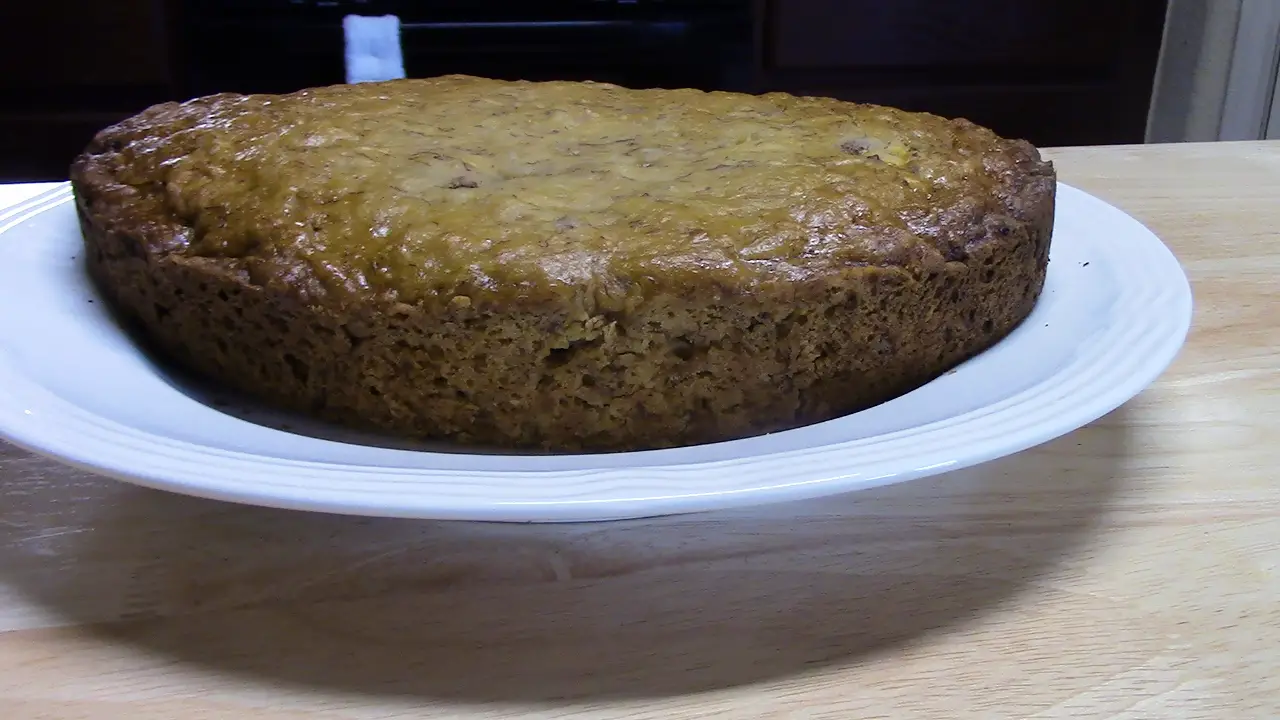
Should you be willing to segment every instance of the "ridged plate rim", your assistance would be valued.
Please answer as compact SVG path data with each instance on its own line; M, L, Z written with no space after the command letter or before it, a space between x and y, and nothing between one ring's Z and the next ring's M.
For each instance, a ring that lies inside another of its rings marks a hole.
M1099 316L1071 362L1020 392L981 403L969 411L933 422L858 438L827 438L839 424L824 423L787 432L793 450L755 451L764 442L751 439L674 451L545 459L386 450L379 464L315 461L236 451L221 441L195 443L162 436L90 411L23 369L16 353L39 353L40 336L8 337L0 350L0 435L22 447L78 467L140 485L214 499L284 508L376 516L520 522L586 521L673 514L811 498L869 488L964 468L1033 447L1091 422L1131 399L1157 378L1175 358L1191 326L1191 288L1176 258L1153 233L1122 211L1074 187L1060 183L1053 255L1062 256L1066 243L1087 244L1090 261L1102 271L1124 270L1123 280L1108 287L1116 295L1105 316ZM78 255L81 241L77 231L42 238L31 224L44 213L74 213L69 186L65 184L0 214L0 284L14 273L67 285L66 293L87 292L64 272L12 252L12 243L43 242ZM83 329L51 312L49 320L86 352L119 329L87 321ZM41 309L6 302L0 309L0 332L21 313L41 313ZM1049 285L1067 283L1062 263L1050 261ZM192 399L156 395L156 412ZM241 421L238 433L282 432ZM1005 354L1019 351L1017 333L1003 343ZM141 362L131 371L156 372ZM968 363L953 372L962 380ZM879 412L891 412L895 399Z

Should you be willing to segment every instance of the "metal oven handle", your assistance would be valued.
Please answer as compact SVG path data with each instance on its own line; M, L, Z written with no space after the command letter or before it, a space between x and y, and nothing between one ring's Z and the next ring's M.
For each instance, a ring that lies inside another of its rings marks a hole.
M577 20L575 21L489 21L467 22L409 22L401 24L403 30L548 30L571 29L632 29L672 33L687 31L688 23L679 21L600 20Z

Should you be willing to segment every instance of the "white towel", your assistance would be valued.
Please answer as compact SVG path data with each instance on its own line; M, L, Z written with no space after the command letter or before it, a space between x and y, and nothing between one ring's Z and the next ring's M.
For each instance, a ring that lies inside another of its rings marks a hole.
M347 15L343 22L345 49L346 83L370 82L404 78L405 74L400 36L400 21L396 15L374 16Z

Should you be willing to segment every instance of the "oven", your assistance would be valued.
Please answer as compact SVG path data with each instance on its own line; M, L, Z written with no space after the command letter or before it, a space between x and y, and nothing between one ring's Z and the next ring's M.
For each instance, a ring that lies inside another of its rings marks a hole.
M709 90L750 90L753 30L751 0L442 0L182 0L177 5L176 81L180 94L189 97L219 92L283 92L344 81L342 18L348 14L373 15L394 14L399 16L406 74L413 78L458 73L505 79L604 81L631 87L691 87Z

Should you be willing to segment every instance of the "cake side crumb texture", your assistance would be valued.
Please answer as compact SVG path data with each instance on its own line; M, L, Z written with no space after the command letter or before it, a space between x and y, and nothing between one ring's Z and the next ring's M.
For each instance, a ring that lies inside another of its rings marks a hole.
M394 434L512 447L632 449L721 440L803 424L862 409L915 388L1001 339L1030 312L1043 285L1054 209L1055 173L1030 144L1004 139L971 123L827 99L672 90L632 90L597 83L528 83L452 77L318 88L284 96L220 95L157 106L100 133L71 168L92 273L105 294L157 349L192 370L275 404Z

